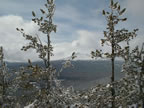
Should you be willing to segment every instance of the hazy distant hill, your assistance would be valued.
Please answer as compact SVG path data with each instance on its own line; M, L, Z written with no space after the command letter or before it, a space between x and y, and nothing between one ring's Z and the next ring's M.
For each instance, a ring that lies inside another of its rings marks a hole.
M75 67L71 67L64 70L63 71L58 78L62 80L62 84L65 86L69 86L71 85L75 87L73 88L80 89L85 89L96 84L97 83L105 83L110 81L111 69L111 62L109 61L90 61L86 60L82 61L83 60L80 60L76 61L72 61L72 63L74 66ZM121 61L116 61L115 64L116 68L115 69L116 73L115 75L117 80L121 78L123 75L123 73L121 73L121 69L122 63ZM8 67L11 69L17 69L21 66L25 66L28 64L26 63L7 63ZM59 71L61 67L63 62L64 62L63 60L59 60L57 61L52 61L52 64L55 68L56 66L57 71ZM38 64L42 66L43 66L42 62L34 62L34 64Z

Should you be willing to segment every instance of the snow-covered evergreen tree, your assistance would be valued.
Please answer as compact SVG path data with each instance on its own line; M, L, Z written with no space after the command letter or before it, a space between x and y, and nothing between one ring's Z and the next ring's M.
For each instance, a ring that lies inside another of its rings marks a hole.
M16 88L13 88L14 84L13 82L15 82L10 78L14 75L11 73L10 73L4 60L4 56L3 47L0 47L0 107L5 108L14 108L15 105L16 107L16 98L14 94L14 92Z
M115 106L115 95L116 97L114 84L115 78L115 65L114 67L115 62L115 58L118 57L123 57L125 52L124 52L126 47L123 48L121 45L122 42L126 42L130 40L132 38L136 36L136 33L137 29L134 29L134 31L130 32L126 29L125 28L118 30L116 30L116 26L122 21L122 22L127 20L127 18L123 18L122 16L123 14L126 10L126 8L122 9L121 8L120 4L118 2L114 2L114 0L110 0L110 4L109 9L110 7L110 12L108 11L103 10L102 14L106 17L107 25L107 31L104 31L104 39L101 39L101 42L102 46L105 44L111 47L111 53L107 52L102 52L102 50L98 50L94 51L91 52L92 58L103 57L110 58L111 60L111 68L112 72L111 77L111 85L112 83L111 91L112 99L111 97L112 108L116 107Z
M130 91L129 92L127 91L129 94L124 96L128 98L125 102L127 101L131 101L129 102L134 104L138 103L141 103L142 107L144 107L144 78L143 80L144 76L144 45L143 43L141 50L138 46L130 52L129 52L127 61L125 63L123 66L123 73L124 71L126 75L125 78L124 82L126 83L128 88L126 89Z
M67 89L64 89L64 88L60 86L59 80L57 80L57 75L58 77L59 72L57 72L55 68L51 65L50 60L51 56L53 56L53 48L51 44L50 35L52 31L56 32L56 25L53 24L53 17L55 9L55 7L54 0L47 0L47 2L45 5L45 6L47 10L45 11L42 9L40 9L40 10L44 17L36 18L36 16L35 12L32 12L33 17L35 17L31 20L39 26L39 31L40 31L45 34L46 34L47 38L47 43L42 42L38 35L34 36L28 35L24 32L24 29L21 29L17 28L18 31L20 31L25 39L30 41L28 45L27 46L23 46L22 50L26 51L31 48L37 50L35 51L39 54L39 58L42 59L45 67L41 67L37 65L34 66L31 61L32 60L28 60L28 66L26 67L21 68L17 79L19 80L18 84L22 86L21 88L25 89L26 91L30 90L31 92L34 88L34 94L32 100L33 104L35 107L52 108L63 108L67 105L71 105L72 102L73 104L72 98L72 94L74 94ZM65 62L60 70L60 72L65 68L66 68L72 65L70 61L76 57L74 52L72 55L70 59ZM29 97L24 94L23 93L23 97ZM28 99L29 101L31 100L29 99Z

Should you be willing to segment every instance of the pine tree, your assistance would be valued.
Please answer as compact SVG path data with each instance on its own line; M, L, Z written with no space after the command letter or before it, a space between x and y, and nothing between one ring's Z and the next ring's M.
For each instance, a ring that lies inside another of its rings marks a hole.
M6 72L5 64L3 60L4 58L3 49L4 48L0 47L0 65L1 63L0 67L1 65L0 70L0 77L1 81L0 79L1 83L0 81L1 85L0 83L1 93L0 91L1 95L1 103L0 103L2 107L5 100L6 92L5 94L7 84L5 80L5 76Z
M26 91L30 90L35 89L33 98L36 100L30 99L25 99L23 100L28 100L28 102L32 101L35 103L33 103L35 107L41 107L46 108L55 107L61 108L65 107L65 104L70 104L70 99L69 95L66 95L64 91L65 91L65 89L59 85L59 83L57 79L59 72L57 72L55 68L51 65L50 60L51 62L51 56L53 56L53 48L51 44L50 35L52 32L56 32L56 25L53 24L53 17L55 9L55 7L54 0L47 0L47 2L45 5L47 11L40 9L41 12L43 16L39 18L37 18L35 13L36 12L32 11L32 14L34 18L31 20L39 26L39 31L43 33L47 36L47 42L46 44L42 41L38 35L34 36L26 34L24 31L24 29L21 29L17 28L17 29L23 36L26 40L30 41L28 45L27 46L23 46L21 50L27 51L29 49L35 49L38 54L39 54L39 58L44 61L43 62L45 67L42 67L37 65L33 65L33 64L29 58L28 62L28 66L26 67L22 67L20 71L17 79L18 81L18 85L22 85L22 87L19 87L25 89ZM66 68L72 65L70 61L74 59L76 57L74 52L72 55L70 59L65 62L60 70L60 72L65 68ZM29 97L26 95L24 93L22 98Z
M55 5L53 0L47 0L47 4L46 2L45 6L47 10L48 11L44 11L43 9L40 9L40 10L43 15L42 17L38 18L36 18L36 15L34 11L32 11L32 14L34 18L31 20L39 26L39 31L40 31L45 34L46 34L47 38L47 44L43 44L43 43L40 39L38 35L34 36L29 35L25 34L23 29L18 29L17 27L17 30L21 32L26 39L30 41L29 45L27 46L25 46L21 49L25 51L26 51L31 48L36 50L39 54L39 58L43 60L46 68L49 68L50 66L50 57L53 56L53 52L52 54L53 48L51 44L50 35L52 31L56 32L56 25L53 24L53 17L55 9Z
M124 28L119 30L116 30L116 25L118 25L122 20L122 22L127 20L127 18L122 18L123 13L126 11L126 8L122 9L121 8L119 3L112 0L111 0L109 8L110 8L110 12L108 11L103 10L102 13L106 18L107 24L107 31L104 31L104 39L101 39L101 42L102 46L105 44L111 47L111 53L107 52L102 52L102 50L96 50L95 52L93 51L91 52L92 58L103 57L110 58L111 60L111 67L112 71L111 76L111 85L112 83L111 92L112 97L111 102L112 108L116 107L115 106L115 91L114 87L115 75L115 65L114 67L115 62L115 58L118 57L122 57L123 59L124 52L127 47L123 48L121 45L121 43L125 41L126 42L130 40L130 39L135 37L136 35L136 31L139 29L134 29L134 31L130 32Z
M55 7L54 0L47 0L47 3L45 5L46 11L43 10L45 9L40 9L41 14L42 12L42 17L38 18L37 18L35 13L36 12L32 11L32 14L34 18L31 20L39 26L39 31L46 35L47 39L46 45L45 43L41 41L40 37L36 34L35 36L29 35L24 32L24 29L21 29L17 28L18 31L20 31L25 39L30 41L28 45L27 46L23 46L21 50L27 51L29 49L35 49L38 54L39 54L39 58L42 59L44 64L45 68L41 67L37 66L39 65L33 66L31 60L28 60L28 62L29 64L27 69L24 69L24 71L28 69L32 73L23 72L28 74L22 74L21 78L23 78L24 75L28 80L25 82L29 82L27 84L32 86L36 86L35 85L29 83L31 82L29 80L33 80L33 82L35 82L39 84L42 80L45 84L44 83L44 87L40 88L40 90L41 94L45 93L46 94L48 93L52 86L56 76L56 70L50 63L50 57L53 56L52 50L53 52L53 48L51 44L50 35L53 31L56 32L56 25L53 24L53 16L55 11ZM24 80L26 80L25 78ZM23 80L22 82L24 82Z
M135 91L137 91L137 93L133 94L133 97L136 97L137 94L136 102L138 103L140 102L142 103L142 107L144 107L144 90L143 92L144 86L144 42L143 44L141 50L138 46L130 52L128 62L127 60L127 64L124 65L124 72L126 73L127 77L132 83L128 85L132 87L134 84L135 88ZM130 91L131 93L131 90Z
M52 66L50 64L50 57L53 56L53 52L52 54L53 48L51 44L50 35L52 31L56 32L56 25L53 24L53 17L55 9L55 5L53 0L47 0L47 4L46 2L45 6L47 10L47 11L42 10L44 9L40 9L41 13L43 14L43 16L39 18L36 18L36 16L35 12L32 11L32 14L34 18L31 20L39 26L39 31L40 31L45 34L46 34L47 38L47 44L44 44L41 40L38 35L34 36L29 35L25 34L23 29L18 29L17 27L17 30L21 32L23 35L23 36L25 39L30 41L28 46L23 46L22 50L26 51L31 48L36 50L37 53L39 53L39 58L43 60L45 66L45 70L47 74L47 87L49 90L50 86L50 82L51 84L50 80L52 80L51 78L53 77L54 73L52 72L55 72L50 70L54 70ZM29 62L31 62L30 59Z
M4 60L4 58L3 47L0 47L0 106L4 108L12 108L14 107L16 103L16 99L14 95L14 92L13 92L16 88L14 90L13 85L13 80L9 79L13 76L12 75L9 71L8 73L8 69L7 66Z

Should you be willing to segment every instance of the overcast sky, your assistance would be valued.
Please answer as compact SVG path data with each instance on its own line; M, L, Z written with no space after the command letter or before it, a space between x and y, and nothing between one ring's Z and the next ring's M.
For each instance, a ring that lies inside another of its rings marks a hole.
M52 57L53 60L62 59L70 56L72 52L76 52L82 55L82 59L90 59L88 55L89 55L92 50L99 49L101 48L100 39L103 38L103 32L106 28L106 21L104 17L101 13L103 9L108 9L109 0L55 0L56 8L54 19L54 22L57 26L57 33L51 33L52 42L54 47L54 57ZM9 61L19 61L23 62L30 58L34 61L35 60L39 60L34 50L30 50L27 52L20 51L21 47L26 44L26 42L20 33L16 31L16 28L24 28L27 34L37 34L41 35L41 39L45 41L45 36L37 32L38 28L31 20L32 18L31 11L35 11L38 15L40 13L39 9L44 8L44 4L47 0L0 0L0 46L4 46L5 55L5 59ZM119 0L122 8L127 8L124 16L128 18L127 22L120 23L120 27L124 27L131 31L136 28L139 28L138 35L136 39L131 42L131 46L133 47L137 45L141 45L144 40L144 13L143 15L144 7L144 0ZM106 51L110 49L105 46L102 49Z

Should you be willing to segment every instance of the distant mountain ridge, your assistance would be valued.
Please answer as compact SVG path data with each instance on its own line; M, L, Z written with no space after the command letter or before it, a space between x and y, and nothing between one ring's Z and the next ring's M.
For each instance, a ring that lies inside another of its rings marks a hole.
M63 70L58 78L62 80L62 84L67 87L68 86L74 86L74 88L79 89L85 89L91 87L89 86L93 86L97 83L106 83L110 81L111 71L111 62L107 60L102 61L100 60L96 61L92 60L75 60L77 61L72 61L72 65L73 63L74 67L67 68ZM115 74L116 80L118 80L124 76L124 73L121 73L121 70L123 62L121 61L116 61L115 64ZM13 69L17 70L20 66L27 66L27 63L11 63L7 62L7 65L9 69ZM51 64L59 71L62 66L62 63L65 61L63 60L59 60L55 61L52 61ZM43 63L41 62L33 62L33 64L37 64L41 66L43 66Z
M75 57L74 61L79 60L87 60L87 61L91 60L91 55L86 53L75 53L76 59ZM59 60L67 60L71 58L71 56L69 56L67 57Z

